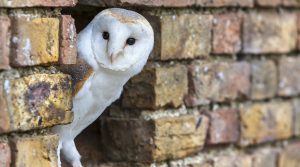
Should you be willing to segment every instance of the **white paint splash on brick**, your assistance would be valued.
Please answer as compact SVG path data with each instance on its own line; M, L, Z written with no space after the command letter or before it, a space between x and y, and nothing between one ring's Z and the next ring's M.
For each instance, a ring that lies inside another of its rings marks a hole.
M7 6L12 6L12 0L7 0Z
M70 36L70 40L71 40L70 44L70 48L74 48L75 46L76 31L75 25L73 24L71 24L69 28L66 30L69 32Z
M202 156L193 156L195 157L190 157L179 160L175 160L170 162L170 163L172 167L175 166L173 167L178 166L187 166L200 165L205 163L205 158Z
M218 74L217 72L217 76L220 80L224 81L225 79L224 73L223 72L219 72Z
M19 42L19 38L15 36L12 38L12 42L16 44Z
M167 117L179 117L179 116L188 114L188 112L185 106L180 107L182 108L177 109L163 110L159 110L155 112L151 111L143 111L141 115L141 117L142 117L147 120L154 120Z
M25 63L26 64L34 64L34 63L31 58L31 48L32 50L31 46L31 42L29 38L26 38L25 41L24 46L21 50L24 56L25 60L24 59Z
M4 83L4 90L6 94L9 94L10 92L10 81L9 80L5 80Z

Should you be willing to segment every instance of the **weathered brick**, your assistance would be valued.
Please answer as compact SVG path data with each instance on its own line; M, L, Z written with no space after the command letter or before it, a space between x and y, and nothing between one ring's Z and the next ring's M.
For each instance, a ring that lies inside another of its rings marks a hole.
M9 33L10 25L10 19L6 16L0 16L0 70L3 69L8 69L10 68L9 63L9 57L10 47L9 49L10 41L10 31Z
M149 118L106 118L102 119L101 133L104 150L109 159L115 161L131 161L146 162L161 161L167 159L181 158L199 151L203 146L205 141L208 124L208 117L197 115L185 115L165 117L159 117L159 112L156 119L155 117ZM127 129L125 134L123 128ZM171 112L177 112L176 110Z
M262 6L272 6L273 7L281 5L281 1L283 0L255 0L257 5Z
M254 4L253 0L196 0L196 4L200 5L200 6L217 7L236 6L247 7L252 7Z
M236 53L240 51L241 47L241 41L240 37L241 29L241 19L239 15L232 13L228 13L230 14L225 14L217 15L214 17L213 24L213 46L212 44L213 51L211 52L218 54L227 54Z
M94 1L96 0L80 0L78 3L82 5L97 6L103 7L108 6L110 6L106 4L106 0ZM108 1L111 2L116 2L114 1Z
M228 153L228 155L223 155L215 156L214 159L214 167L234 167L232 166L241 167L252 167L252 164L251 157L241 153Z
M10 122L8 108L5 96L4 89L3 91L4 86L3 86L4 84L2 80L0 80L0 134L9 130L10 128Z
M254 99L260 100L262 99L274 97L276 93L277 89L277 70L276 66L274 62L270 60L263 60L257 61L259 60L255 61L252 61L251 66L251 76L252 80L251 87L251 98Z
M3 142L0 141L0 166L3 167L10 167L11 165L11 150L9 145L7 144L9 143Z
M152 56L156 59L166 60L171 59L182 59L200 57L208 57L211 50L211 39L212 19L212 15L188 14L183 14L179 15L174 15L156 16L148 17L149 20L153 25L156 36L155 41L155 45L154 50Z
M112 162L108 163L101 163L95 166L98 167L167 167L169 166L165 163L138 163L122 162Z
M74 114L71 112L72 102L72 96L71 79L67 75L61 74L36 74L34 75L30 75L22 78L9 80L7 79L3 81L4 90L2 99L6 102L7 108L1 108L1 119L4 123L4 127L1 122L1 132L19 131L19 130L23 131L38 128L49 127L58 124L65 124L71 122Z
M12 47L11 64L15 66L29 66L41 64L54 63L58 62L59 56L59 20L56 18L40 18L27 15L25 16L21 16L17 15L19 16L15 16L11 23L18 26L12 26Z
M207 140L209 144L220 144L237 142L239 138L239 127L238 114L236 110L223 109L219 109L217 110L209 113L210 123L209 131L208 136L208 140Z
M17 167L34 166L45 167L52 167L57 166L57 152L58 140L58 136L54 135L46 135L44 136L35 136L19 138L16 138L11 141L12 145L12 152L14 155L14 162L13 166Z
M60 64L76 64L77 53L76 44L76 30L74 20L71 15L62 15L61 18L61 23L60 30L61 28L60 35L60 60L59 58Z
M300 1L298 0L282 0L283 5L286 6L296 7L300 6Z
M230 100L233 100L249 96L248 95L250 90L250 65L245 62L210 62L198 61L189 66L189 94L185 100L186 105L191 106L206 104L212 101L222 102Z
M253 167L277 167L277 161L278 151L280 151L275 149L269 148L262 148L264 149L260 149L253 152L252 155Z
M162 6L179 7L183 7L190 6L194 4L195 4L195 0L148 0L144 1L136 0L113 0L115 1L107 0L96 1L94 0L83 0L79 2L82 4L86 4L96 6L138 6L157 7Z
M293 112L293 134L296 136L300 136L300 99L294 99L292 100Z
M298 46L297 45L298 49L299 51L300 49L300 33L299 33L297 38L298 44L297 42Z
M213 167L213 165L209 163L205 163L201 164L203 163L197 164L199 163L192 164L188 163L187 165L185 164L179 164L173 165L172 163L170 167Z
M105 151L104 153L101 146L101 142L98 140L102 138L101 137L99 123L100 122L96 121L94 123L89 126L75 138L76 147L79 152L81 156L81 161L83 166L97 166L94 164L98 164L99 161L105 161L104 158ZM62 166L64 167L68 167L70 166L64 165Z
M169 163L169 167L213 167L212 163L211 162L210 163L211 159L209 159L200 155L196 155L198 156L188 157L187 157L183 159L170 161Z
M279 159L278 166L279 167L300 167L300 153L299 151L300 147L300 143L298 142L290 144L280 153Z
M126 85L124 89L122 101L122 105L127 108L140 108L155 109L160 107L169 106L177 107L182 105L184 96L187 94L187 70L184 66L180 65L172 65L174 66L162 67L147 67L137 76L131 79L130 83Z
M300 76L298 75L300 71L300 65L299 67L300 61L300 57L282 57L279 61L279 77L278 94L282 96L291 96L296 95L300 93Z
M297 39L297 34L296 15L289 13L284 13L268 12L262 11L264 12L252 12L245 16L243 27L243 52L248 53L254 54L265 53L284 53L292 51L296 48Z
M269 141L273 141L279 139L284 139L288 138L292 136L292 108L290 103L284 102L279 102L275 102L264 103L260 103L248 104L240 107L241 131L241 138L240 143L242 146L261 143Z
M157 7L163 6L176 7L185 7L190 6L195 4L195 0L150 0L143 1L137 0L113 0L115 1L107 0L96 1L94 0L82 0L78 2L81 4L96 6L110 6L108 7L115 6L138 6Z
M298 31L298 41L297 39L298 43L298 50L300 50L300 11L297 16L297 21L298 25L297 23Z
M99 1L95 0L81 0L80 3L82 4L95 6L99 6L103 7L106 6L110 7L115 6L137 6L158 7L186 7L194 5L205 7L220 7L233 6L252 7L253 5L253 0L150 0L143 1L137 0L117 0L113 1L109 0L103 0Z
M69 6L75 6L77 2L77 0L62 0L64 1L56 0L11 0L1 0L0 3L0 7L7 7L11 8L20 7L32 7L36 6L51 7Z

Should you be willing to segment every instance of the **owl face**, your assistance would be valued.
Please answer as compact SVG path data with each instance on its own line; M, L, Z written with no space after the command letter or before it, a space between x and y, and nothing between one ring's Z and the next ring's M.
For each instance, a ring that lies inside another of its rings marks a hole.
M146 19L142 16L134 12L123 9L114 8L112 9L108 9L103 11L97 15L87 28L88 28L89 34L85 34L90 36L90 51L89 55L89 59L95 60L92 62L93 66L101 66L101 67L117 71L124 71L134 65L140 61L144 61L148 58L153 46L154 41L154 37L152 28ZM83 46L78 46L79 50L88 49ZM79 34L79 44L80 42L81 34Z

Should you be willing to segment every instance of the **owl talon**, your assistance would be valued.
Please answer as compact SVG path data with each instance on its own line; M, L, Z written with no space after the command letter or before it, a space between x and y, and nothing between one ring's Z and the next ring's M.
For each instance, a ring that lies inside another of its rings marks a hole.
M83 167L80 161L72 163L72 166L75 167Z

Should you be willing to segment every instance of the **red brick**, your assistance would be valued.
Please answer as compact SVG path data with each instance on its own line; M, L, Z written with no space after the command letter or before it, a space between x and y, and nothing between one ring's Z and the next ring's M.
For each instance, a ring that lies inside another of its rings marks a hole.
M142 1L138 0L113 0L115 1L107 0L98 1L94 0L81 0L79 3L87 5L98 6L104 7L105 6L110 6L108 7L117 6L136 6L157 7L186 7L194 5L204 7L222 7L233 6L252 7L253 5L253 0L146 0Z
M251 87L251 98L259 100L274 97L276 93L277 89L277 70L276 66L274 62L270 60L256 60L251 62L251 76L252 80Z
M243 52L246 53L256 54L265 53L285 53L290 52L296 49L297 41L297 34L296 15L292 13L283 12L281 13L266 11L259 12L255 11L250 13L244 18L243 31Z
M185 99L186 105L191 106L206 104L212 101L217 102L222 102L244 98L249 96L250 86L250 67L248 63L244 62L213 62L201 61L197 61L189 66L189 95Z
M283 5L285 6L296 7L300 6L300 1L298 0L282 0Z
M10 47L9 49L10 41L10 31L9 33L10 25L10 19L6 16L0 16L0 70L3 69L8 69L10 68L9 63L9 57Z
M11 161L11 150L8 144L9 143L3 142L0 141L0 166L3 167L10 167Z
M272 6L273 7L281 5L281 1L283 0L255 0L257 5L262 6Z
M61 23L60 30L61 28L60 35L60 64L76 64L77 53L76 44L76 33L75 22L71 15L62 15L61 18Z
M96 6L137 6L157 7L163 6L176 7L183 7L190 6L195 4L195 0L147 0L143 1L137 0L113 0L115 1L107 0L96 1L94 0L81 0L80 3L83 4L91 5Z
M208 136L208 143L211 144L218 144L233 143L238 141L239 137L239 127L238 114L236 110L223 109L219 109L217 110L209 113L210 123L209 131Z
M300 65L299 67L300 61L300 57L282 57L279 62L279 77L278 94L282 96L291 96L296 95L300 93L300 74L299 76L300 70Z
M227 54L236 53L240 51L241 47L241 41L240 37L241 29L241 20L240 15L232 13L228 13L230 14L225 14L217 15L214 17L213 24L213 43L212 47L213 49L213 53L220 54Z
M196 0L196 4L197 4L201 6L218 7L235 6L248 7L252 7L254 4L253 0Z
M50 7L59 7L75 6L77 2L77 0L12 0L14 1L7 0L4 0L0 1L0 7L7 7L11 8L20 7L33 7L37 6Z

